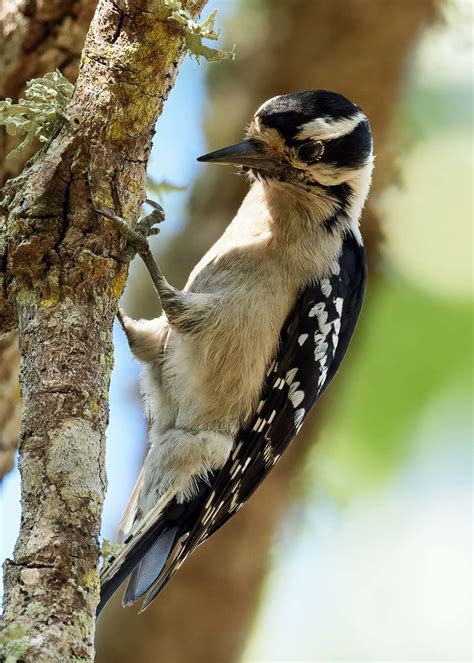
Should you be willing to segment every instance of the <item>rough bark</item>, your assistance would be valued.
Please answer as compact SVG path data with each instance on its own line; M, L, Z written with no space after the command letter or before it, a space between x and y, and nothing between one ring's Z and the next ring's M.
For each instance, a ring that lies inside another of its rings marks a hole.
M371 119L377 156L372 201L392 177L390 127L401 91L406 64L420 32L435 16L435 0L415 0L400 7L398 0L382 3L378 0L287 0L283 1L247 2L230 24L226 39L237 44L237 61L212 70L209 111L206 123L210 150L240 141L243 127L257 107L267 98L280 93L317 87L338 90L361 105ZM127 663L131 660L150 663L160 660L169 663L229 663L238 660L258 602L277 528L294 494L292 479L304 462L305 455L324 419L324 407L337 408L337 384L351 368L347 359L340 375L303 429L283 460L241 512L194 554L156 602L142 615L120 606L120 597L116 596L99 624L97 647L99 663ZM246 183L225 169L209 167L193 188L187 222L159 260L165 274L176 286L182 284L191 268L231 219L246 189ZM370 203L361 222L372 265L375 261L379 236L375 206ZM150 290L146 292L143 301L155 301ZM370 283L376 282L376 270L371 269ZM357 334L363 336L363 319ZM351 352L357 352L357 335Z
M5 562L5 588L2 660L46 662L93 659L94 617L98 594L98 538L105 485L104 464L104 443L108 414L108 389L113 357L111 327L127 274L127 267L112 257L123 250L123 243L111 223L94 213L94 207L113 207L129 219L135 216L144 196L145 172L155 123L176 75L183 49L182 35L168 19L169 12L160 0L128 1L126 6L101 0L93 19L82 54L81 67L67 121L61 121L55 136L20 176L5 186L6 203L3 230L3 280L0 292L0 309L16 311L9 322L18 321L23 407L20 446L20 466L22 477L22 522L13 560ZM206 0L190 0L184 4L196 14Z
M63 0L59 2L30 2L26 0L5 0L0 7L0 98L9 97L15 99L21 96L27 80L38 77L58 67L71 82L76 82L80 56L86 34L97 0ZM0 344L0 481L12 468L18 442L20 415L20 398L18 381L19 363L18 337L15 332L2 337ZM18 139L1 131L0 136L0 187L9 178L20 173L26 161L25 156L6 160L6 155L17 145ZM0 317L0 335L7 325Z

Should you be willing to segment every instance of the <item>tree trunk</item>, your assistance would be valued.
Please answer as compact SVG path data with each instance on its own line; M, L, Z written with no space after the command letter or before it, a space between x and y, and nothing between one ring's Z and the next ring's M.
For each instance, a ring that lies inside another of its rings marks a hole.
M134 218L144 197L146 168L155 123L171 87L183 52L183 39L161 0L128 1L125 8L108 0L101 0L92 22L83 51L80 71L68 117L59 124L54 139L39 153L22 174L5 187L5 217L2 233L2 278L0 294L0 317L3 331L11 331L18 325L23 406L20 446L20 465L22 477L22 523L13 561L6 561L2 660L46 662L93 659L94 618L98 594L98 538L105 487L104 442L108 416L108 389L113 357L111 329L116 308L127 276L127 267L113 258L125 248L112 224L95 213L94 208L114 208L126 218ZM205 5L205 0L189 0L183 4L195 14Z
M238 6L225 39L236 44L237 62L223 64L211 73L207 122L209 149L216 149L240 140L244 126L261 103L272 96L286 92L318 88L340 91L360 105L370 118L374 132L376 160L372 201L392 176L390 130L406 66L420 32L435 17L435 0L415 0L409 2L370 0L251 0ZM178 663L231 663L239 658L261 594L262 581L269 566L269 556L278 526L294 494L292 479L302 466L307 451L324 419L324 410L329 403L337 409L337 383L350 368L350 356L335 383L309 419L283 459L242 511L188 560L159 599L141 616L133 609L123 610L119 595L114 598L99 625L97 646L99 663L157 662ZM182 285L192 267L231 220L247 188L246 182L228 170L209 167L192 189L188 221L160 258L161 268L173 284ZM375 208L369 203L361 224L371 263L376 255L379 233ZM154 300L149 290L143 298L145 302ZM357 336L350 353L357 351ZM371 270L371 283L376 279L375 270ZM133 300L139 299L135 288Z
M0 98L9 97L15 99L21 96L27 80L38 77L57 68L72 82L76 81L82 47L96 4L96 0L63 0L59 2L28 2L24 0L5 0L0 11ZM20 397L18 379L19 363L18 335L14 332L3 336L0 342L0 481L12 468L19 435L20 409ZM17 145L18 139L0 131L0 187L10 178L19 174L27 161L25 156L5 160L6 155ZM0 336L4 328L0 323Z

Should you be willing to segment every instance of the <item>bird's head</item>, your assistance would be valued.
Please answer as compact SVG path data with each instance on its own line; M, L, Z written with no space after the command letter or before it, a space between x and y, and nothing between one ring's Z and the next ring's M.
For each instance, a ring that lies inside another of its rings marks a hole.
M308 187L319 185L329 187L344 184L366 172L369 181L372 168L372 138L369 122L360 108L339 94L321 90L275 96L262 104L255 114L247 130L245 141L199 157L198 161L237 165L250 172L259 179L270 182L275 180Z

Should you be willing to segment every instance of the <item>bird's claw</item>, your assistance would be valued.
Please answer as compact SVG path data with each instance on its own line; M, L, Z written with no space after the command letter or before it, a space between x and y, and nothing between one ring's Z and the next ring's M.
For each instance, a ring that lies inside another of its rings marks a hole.
M160 220L155 222L158 223L164 221L165 217L165 212L163 208L158 202L154 201L151 199L147 199L146 198L145 203L152 207L155 212L157 212L160 216Z
M160 204L147 198L144 202L153 208L153 211L139 220L134 230L143 234L147 237L159 234L159 229L152 227L163 222L165 218L165 212Z
M110 253L110 257L120 263L126 264L130 263L133 258L134 258L136 254L136 250L131 247L127 247L127 249L121 254Z
M141 255L149 251L148 237L159 234L160 229L153 226L164 221L165 215L163 208L156 202L147 199L145 202L153 207L153 211L138 221L135 227L132 228L130 224L121 217L116 215L112 210L96 208L96 212L112 221L118 228L121 234L127 241L127 247L124 254L111 256L120 262L129 262L134 258L137 253Z

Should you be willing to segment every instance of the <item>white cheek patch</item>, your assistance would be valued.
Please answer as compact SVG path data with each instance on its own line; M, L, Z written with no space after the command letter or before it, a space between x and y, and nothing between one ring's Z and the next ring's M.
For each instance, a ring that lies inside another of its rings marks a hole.
M350 117L337 120L329 117L321 117L310 121L299 126L299 133L295 136L299 140L304 140L310 138L314 140L332 139L346 135L352 132L361 122L366 120L365 114L359 111Z

